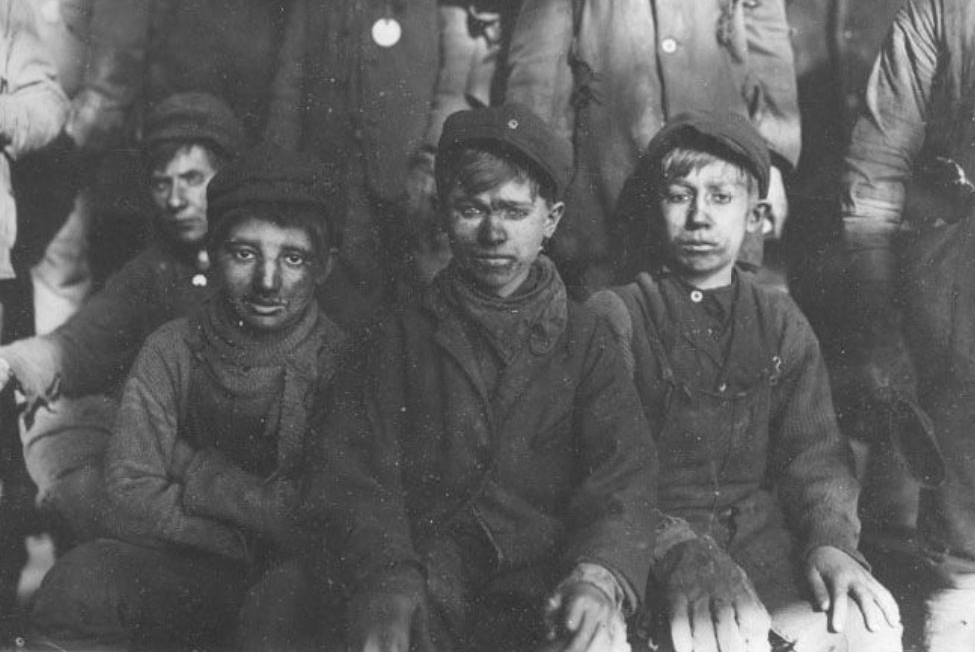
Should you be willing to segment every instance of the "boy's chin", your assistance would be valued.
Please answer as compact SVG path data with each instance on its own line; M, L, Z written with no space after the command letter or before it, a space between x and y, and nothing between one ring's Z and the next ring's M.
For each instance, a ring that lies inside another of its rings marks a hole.
M670 262L672 271L683 280L696 286L704 288L725 285L729 280L735 261L729 262L707 261L695 258L688 260L680 257Z

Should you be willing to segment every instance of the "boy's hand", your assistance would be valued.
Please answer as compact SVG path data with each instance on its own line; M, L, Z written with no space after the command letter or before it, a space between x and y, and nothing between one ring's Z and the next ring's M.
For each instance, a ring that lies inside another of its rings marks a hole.
M562 583L549 598L546 604L544 616L548 627L550 640L558 638L569 641L563 652L581 652L611 650L611 627L613 619L618 610L614 601L605 591L591 583L580 581Z
M768 640L771 619L746 574L731 557L708 537L680 543L663 558L664 570L661 579L665 584L670 617L672 643L676 652L768 652L770 648Z
M848 598L852 597L859 606L868 630L877 631L882 628L899 626L900 620L899 609L892 595L859 563L840 549L830 546L819 546L807 556L807 575L814 598L815 605L818 609L829 612L829 622L831 631L842 632L848 613Z

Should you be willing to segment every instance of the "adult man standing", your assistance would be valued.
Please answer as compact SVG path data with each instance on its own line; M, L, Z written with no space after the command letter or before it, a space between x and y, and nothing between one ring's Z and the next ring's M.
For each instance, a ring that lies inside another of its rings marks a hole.
M870 78L865 109L854 129L843 178L843 209L845 244L856 303L849 313L860 345L855 352L861 391L867 403L878 409L877 420L924 436L912 405L921 405L931 418L936 441L944 453L945 477L943 485L922 491L917 525L935 588L928 597L924 644L929 651L971 650L975 643L975 510L972 424L975 420L975 375L971 344L975 330L975 307L972 303L973 224L971 194L957 191L975 170L975 4L961 0L912 0L899 11ZM907 211L914 191L924 189L923 170L934 168L952 170L933 187L943 207L932 212Z
M209 246L216 292L192 315L166 324L148 338L125 385L118 419L106 460L106 483L119 517L115 537L82 544L60 559L41 586L32 618L37 636L61 649L198 649L222 640L238 624L235 650L307 650L300 637L318 626L315 590L324 585L309 568L314 542L295 520L307 417L320 386L327 384L345 345L345 334L319 310L314 295L330 271L332 251L326 205L330 187L320 165L274 146L254 149L220 171L208 188Z

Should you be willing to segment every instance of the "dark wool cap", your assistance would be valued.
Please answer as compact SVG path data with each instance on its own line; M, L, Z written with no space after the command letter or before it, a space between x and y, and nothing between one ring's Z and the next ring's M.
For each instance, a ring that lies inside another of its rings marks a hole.
M159 142L174 140L209 141L213 143L231 157L236 156L245 147L245 136L242 124L231 110L222 100L208 93L192 92L171 95L153 108L146 117L143 129L143 147L147 148Z
M693 139L702 137L713 142L733 157L735 163L742 165L754 175L759 185L759 197L766 198L770 181L770 155L765 141L747 118L729 111L693 111L679 114L669 121L651 140L646 149L636 174L646 173L651 166L656 166L665 155L676 147L689 144Z
M572 177L573 156L570 143L555 133L547 123L522 104L512 103L501 106L460 111L450 115L445 122L438 146L437 166L444 158L444 154L457 147L482 143L489 143L512 149L535 165L551 179L555 189L556 197L562 197ZM434 171L437 179L442 178L442 171Z
M285 149L270 143L264 143L244 153L218 171L211 180L207 188L207 214L211 232L216 232L223 217L240 209L262 204L311 210L320 213L333 231L331 221L333 217L330 210L336 188L330 168L320 161L309 155Z

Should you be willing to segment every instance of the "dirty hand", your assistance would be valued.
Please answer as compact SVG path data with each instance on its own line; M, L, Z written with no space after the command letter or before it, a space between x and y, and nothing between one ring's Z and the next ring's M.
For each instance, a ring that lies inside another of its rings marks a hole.
M350 607L349 618L349 652L409 652L412 632L416 627L416 619L421 617L423 599L422 580L412 580L408 577L391 576L380 581L354 598Z
M669 609L672 643L676 652L768 652L770 648L768 641L771 619L746 574L736 562L710 538L703 537L679 544L667 553L661 563L659 575L665 587Z
M544 616L549 632L549 639L564 639L569 641L563 652L601 652L610 650L612 645L611 625L618 610L614 601L605 591L593 584L582 581L575 581L562 583L549 598L545 606Z
M820 610L829 612L829 622L831 631L842 632L847 618L849 597L853 598L861 610L867 629L875 632L885 627L897 627L900 622L899 608L892 595L859 563L840 549L830 546L819 546L808 555L806 563L807 576L814 598L814 605Z

